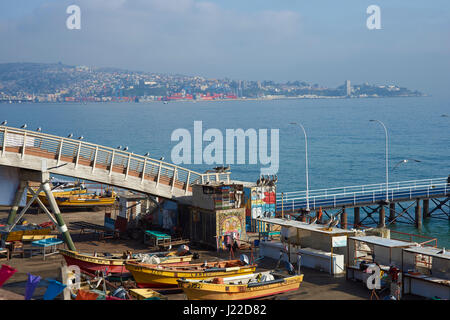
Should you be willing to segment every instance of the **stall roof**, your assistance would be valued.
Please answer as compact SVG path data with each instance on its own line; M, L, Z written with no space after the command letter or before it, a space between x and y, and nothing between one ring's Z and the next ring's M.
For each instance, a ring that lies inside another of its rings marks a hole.
M415 245L415 243L396 240L374 236L355 236L348 238L353 240L360 241L386 247L394 248L395 247L406 247Z
M283 226L288 227L293 227L299 229L315 232L327 234L331 236L341 234L354 234L355 231L342 229L338 228L331 228L331 230L323 230L325 225L319 224L310 224L303 222L299 221L282 219L278 218L257 218L257 220L264 222Z
M404 251L408 252L421 254L444 259L450 260L450 251L445 251L445 253L437 253L442 251L444 249L439 248L425 247L412 247L410 248L404 249Z

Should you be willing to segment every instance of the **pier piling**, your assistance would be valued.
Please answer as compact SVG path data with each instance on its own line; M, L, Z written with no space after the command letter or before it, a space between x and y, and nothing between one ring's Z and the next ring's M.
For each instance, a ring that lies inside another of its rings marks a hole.
M418 198L416 201L415 213L415 217L416 227L419 229L423 228L422 227L422 212L420 206L420 201Z
M395 222L395 204L393 201L391 204L390 202L389 209L389 220L393 225Z
M378 227L380 228L384 228L385 226L385 210L384 205L382 205L380 206L379 217L379 223Z
M430 217L429 210L429 199L423 199L423 218L428 218Z
M360 207L354 207L354 226L355 228L359 228L360 224Z
M347 224L347 214L346 209L347 208L343 207L341 217L341 228L343 229L347 229L348 225Z

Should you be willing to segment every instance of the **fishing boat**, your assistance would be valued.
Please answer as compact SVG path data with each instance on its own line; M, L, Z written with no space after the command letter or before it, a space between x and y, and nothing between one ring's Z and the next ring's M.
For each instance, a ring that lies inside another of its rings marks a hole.
M85 194L87 193L87 190L82 183L76 183L74 184L62 184L56 185L56 186L52 184L51 188L52 194L56 197L63 197L72 195ZM45 201L46 199L46 195L44 191L41 191L38 195L41 201ZM32 196L32 195L29 191L27 194L27 201L31 200ZM36 191L38 190L33 190Z
M52 231L50 227L42 227L38 225L30 224L26 224L28 225L16 225L9 233L6 240L7 242L16 241L22 241L23 236L35 236L39 235L42 236L49 235L51 231ZM0 234L6 234L7 230L6 226L2 225L0 227Z
M303 279L303 274L297 275L285 275L276 273L272 271L265 272L229 277L215 278L203 280L183 279L178 279L178 286L182 289L189 300L237 300L254 299L271 296L291 291L298 290Z
M114 191L107 189L97 195L97 192L88 192L83 183L78 183L73 185L60 185L52 189L52 193L59 207L65 208L70 208L79 207L83 208L101 206L110 206L115 203L117 195ZM41 201L44 205L48 205L48 201L45 192L40 192L38 196ZM29 192L27 195L28 202L33 197Z
M59 249L59 253L63 256L68 265L76 265L80 267L80 269L88 271L88 272L103 271L107 270L107 274L117 274L126 275L130 273L125 267L125 262L130 261L149 261L155 264L188 264L192 259L193 255L191 254L184 255L177 251L148 253L146 254L113 254L107 253L99 254L95 253L91 254L85 253L81 253L64 249Z
M130 271L138 287L143 288L149 287L152 288L163 288L178 287L177 280L180 278L201 280L206 278L219 277L238 275L250 274L254 272L256 268L255 264L250 265L240 260L226 260L228 261L207 262L200 264L178 265L160 265L142 263L130 261L125 262L126 269Z
M55 199L59 207L66 208L82 207L82 208L102 206L111 206L115 203L116 199L116 192L112 192L107 195L97 195L96 193L92 193L76 194L64 196L55 196Z

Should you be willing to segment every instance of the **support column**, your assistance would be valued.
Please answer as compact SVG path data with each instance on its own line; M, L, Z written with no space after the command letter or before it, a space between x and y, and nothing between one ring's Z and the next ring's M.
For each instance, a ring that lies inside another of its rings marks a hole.
M14 200L13 204L8 217L7 224L8 225L12 225L15 219L20 203L21 200L25 191L26 185L27 187L27 182L22 180L21 180L17 191Z
M428 218L430 217L429 210L429 199L423 199L423 218Z
M415 214L416 226L419 230L420 229L422 228L422 214L420 206L420 201L418 198L416 201Z
M27 182L23 180L20 180L20 183L14 199L13 202L10 212L8 216L6 229L8 230L15 220L19 206L27 185ZM5 233L1 238L1 246L4 247L7 238L9 233Z
M384 205L382 205L380 206L379 217L379 223L378 227L380 228L384 228L385 226L385 210Z
M47 172L42 174L42 180L43 188L48 200L50 207L54 214L57 222L59 231L62 233L64 240L67 245L69 250L76 251L76 249L74 245L67 227L63 219L60 211L50 187L49 182L49 173Z
M359 228L360 224L360 207L354 207L354 226L355 228Z
M347 229L348 226L347 221L347 214L346 209L347 208L343 207L341 217L341 228L343 229Z
M395 204L393 201L391 204L390 202L389 209L389 221L393 224L395 224Z

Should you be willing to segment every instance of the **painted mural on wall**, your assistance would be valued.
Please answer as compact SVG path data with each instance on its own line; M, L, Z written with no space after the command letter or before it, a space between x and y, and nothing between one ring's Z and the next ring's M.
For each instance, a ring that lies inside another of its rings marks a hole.
M250 217L253 219L263 217L274 217L276 209L276 186L261 186L259 187L245 188L246 210L246 216Z
M244 234L245 230L244 212L243 209L224 212L218 213L217 220L217 246L223 249L226 249L227 239L234 239L238 240L242 238Z

